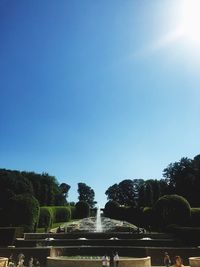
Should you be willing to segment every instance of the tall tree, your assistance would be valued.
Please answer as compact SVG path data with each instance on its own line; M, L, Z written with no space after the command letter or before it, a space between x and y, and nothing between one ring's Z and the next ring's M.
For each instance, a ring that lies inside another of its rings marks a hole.
M116 201L116 202L120 203L120 189L117 183L114 184L107 189L105 193L107 195L107 199L112 201Z
M78 201L83 201L87 202L90 207L90 208L94 208L94 207L97 202L93 199L95 199L95 193L93 189L89 186L84 183L78 183L78 190L77 190L79 195L78 199L80 200Z
M119 186L120 196L120 204L126 206L135 206L136 202L135 195L136 197L135 192L134 184L133 180L129 179L126 179L121 182L120 182L118 186Z
M61 192L64 199L64 202L67 203L67 201L68 193L71 187L70 185L65 183L61 183L59 187Z

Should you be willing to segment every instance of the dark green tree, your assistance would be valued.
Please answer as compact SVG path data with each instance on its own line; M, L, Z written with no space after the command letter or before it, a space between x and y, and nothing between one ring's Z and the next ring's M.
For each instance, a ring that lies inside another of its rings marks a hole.
M120 189L117 183L115 183L115 184L111 186L106 190L105 194L107 195L107 199L110 200L115 201L119 203L120 201Z
M95 204L96 204L95 197L95 193L93 189L84 183L78 183L78 192L79 196L78 197L79 201L82 201L87 202L90 207L90 208L94 208Z

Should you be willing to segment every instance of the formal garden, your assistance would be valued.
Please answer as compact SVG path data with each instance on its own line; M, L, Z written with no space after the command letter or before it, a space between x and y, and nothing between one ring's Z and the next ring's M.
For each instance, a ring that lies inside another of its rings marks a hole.
M198 188L200 168L200 156L196 156L193 160L183 158L179 161L169 165L164 171L164 179L158 180L126 179L117 184L111 185L105 192L108 200L104 207L97 208L94 190L84 183L78 183L78 203L68 201L68 192L71 186L66 183L59 184L56 178L45 173L41 174L30 172L23 172L0 169L0 213L1 217L0 226L0 256L9 258L9 264L37 266L46 266L50 267L61 266L78 266L82 265L89 266L100 266L102 256L106 254L110 256L117 251L120 255L120 266L142 266L146 267L163 265L163 255L166 250L172 258L177 255L181 255L186 265L199 266L197 258L200 254L200 214Z

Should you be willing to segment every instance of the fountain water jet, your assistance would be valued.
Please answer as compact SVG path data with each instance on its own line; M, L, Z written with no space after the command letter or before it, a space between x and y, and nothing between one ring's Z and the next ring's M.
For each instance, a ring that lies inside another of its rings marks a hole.
M96 220L96 227L95 232L102 232L102 223L101 219L100 208L97 209Z

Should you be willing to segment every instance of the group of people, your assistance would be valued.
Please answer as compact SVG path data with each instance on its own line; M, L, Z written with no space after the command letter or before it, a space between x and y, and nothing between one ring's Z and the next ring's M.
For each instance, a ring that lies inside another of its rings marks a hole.
M8 260L8 267L24 267L25 257L23 253L20 253L17 258L17 261L14 260L13 254L11 254ZM40 267L40 263L38 259L36 258L30 257L29 261L28 262L28 267Z
M114 252L116 253L111 253L111 255L109 257L105 254L102 258L102 267L108 266L113 267L118 267L119 265L119 257L118 252Z
M171 259L168 253L166 252L165 251L164 259L164 263L165 267L171 267L171 264L173 267L184 267L183 262L180 256L175 256L174 261L174 262L173 266L172 263Z

